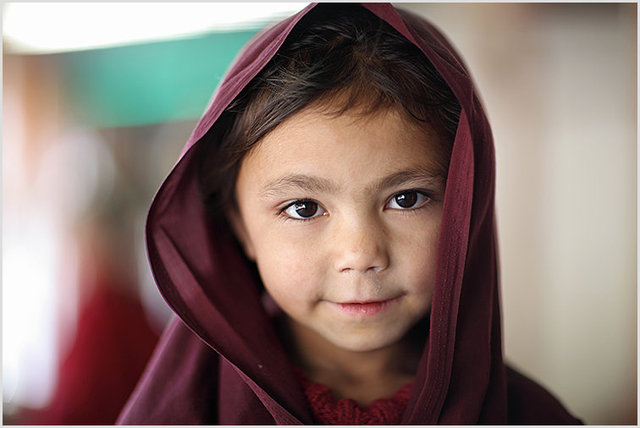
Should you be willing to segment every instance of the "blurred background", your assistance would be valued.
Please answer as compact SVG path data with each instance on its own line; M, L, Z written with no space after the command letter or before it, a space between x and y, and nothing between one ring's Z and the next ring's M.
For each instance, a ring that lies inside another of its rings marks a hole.
M266 23L304 8L302 3L3 3L3 21L3 169L2 288L3 420L5 424L111 424L133 388L170 314L156 289L147 264L144 242L144 219L153 194L173 165L224 72L241 46ZM635 424L637 419L637 12L635 4L490 4L399 3L433 21L461 51L475 78L492 124L497 150L497 207L502 283L505 354L507 361L551 390L572 412L589 424Z

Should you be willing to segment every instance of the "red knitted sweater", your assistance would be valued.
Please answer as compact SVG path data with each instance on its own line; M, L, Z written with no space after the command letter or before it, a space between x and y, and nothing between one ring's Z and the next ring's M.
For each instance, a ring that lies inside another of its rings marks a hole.
M302 387L316 422L321 424L334 425L394 425L399 424L410 397L413 382L407 384L400 388L392 397L377 399L364 408L358 405L355 400L347 398L338 399L328 387L322 384L311 382L301 370L295 370L298 380Z

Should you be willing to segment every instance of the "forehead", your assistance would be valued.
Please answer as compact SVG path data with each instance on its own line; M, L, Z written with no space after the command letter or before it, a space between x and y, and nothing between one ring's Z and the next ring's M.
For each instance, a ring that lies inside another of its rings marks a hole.
M258 192L262 192L271 185L292 176L315 177L333 185L317 186L328 191L349 188L353 190L374 188L374 184L388 177L409 172L411 176L424 175L444 180L445 172L443 167L446 163L442 157L440 148L441 142L438 134L426 126L417 126L395 110L383 110L370 114L362 115L352 111L339 115L330 115L318 108L307 108L293 115L264 137L243 160L238 178L238 186L253 188Z

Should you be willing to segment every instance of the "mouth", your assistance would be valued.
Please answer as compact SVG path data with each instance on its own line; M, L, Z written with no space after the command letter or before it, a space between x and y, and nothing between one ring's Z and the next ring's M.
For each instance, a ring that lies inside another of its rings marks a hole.
M347 315L356 316L371 316L376 315L384 311L399 300L401 298L399 297L383 300L370 300L364 301L344 302L340 303L336 302L332 303L338 310Z

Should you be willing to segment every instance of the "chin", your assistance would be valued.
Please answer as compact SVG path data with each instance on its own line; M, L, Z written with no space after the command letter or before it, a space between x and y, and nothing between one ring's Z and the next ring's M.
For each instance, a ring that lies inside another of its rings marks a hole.
M393 345L401 341L405 334L397 333L395 334L375 335L360 334L342 335L336 338L326 338L329 340L336 346L344 350L354 352L373 352Z

